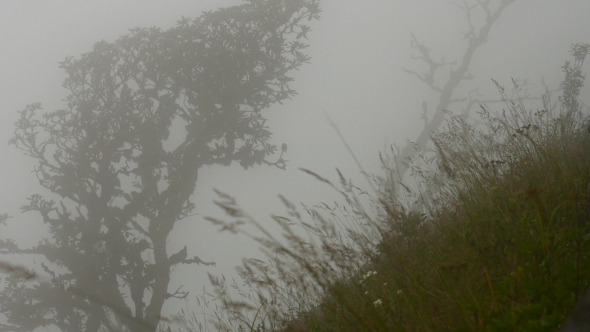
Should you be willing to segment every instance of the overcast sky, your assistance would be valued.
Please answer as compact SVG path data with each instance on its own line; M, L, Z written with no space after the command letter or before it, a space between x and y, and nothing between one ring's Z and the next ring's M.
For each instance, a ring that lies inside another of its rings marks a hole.
M262 220L270 213L280 214L283 210L276 195L281 193L294 201L315 202L332 199L330 190L297 169L302 166L334 180L336 166L360 185L363 180L346 149L326 120L325 111L332 117L365 167L370 170L378 170L378 151L393 143L400 144L416 138L421 129L421 103L426 100L433 108L433 94L402 68L420 70L419 64L411 60L410 37L411 32L430 46L434 56L452 60L461 55L465 47L462 37L465 27L462 13L443 0L324 0L321 20L313 23L313 30L309 35L311 62L296 73L294 87L300 93L290 101L272 108L268 113L274 143L288 143L288 171L282 171L263 166L246 171L237 168L211 167L200 173L196 196L199 215L179 226L174 234L174 247L189 244L189 252L218 263L217 268L205 269L214 273L228 273L243 255L253 254L256 250L244 240L218 234L201 218L205 215L222 216L212 203L212 189L217 188L234 196L251 213ZM25 242L36 237L34 215L19 215L18 208L38 187L31 171L31 162L12 146L5 144L11 136L18 111L29 103L40 102L49 110L61 107L65 91L60 85L64 77L57 64L67 56L76 56L91 49L98 40L112 41L134 27L172 27L181 16L197 16L201 11L240 2L221 0L174 0L170 1L122 0L79 1L75 0L29 0L25 1L0 1L0 109L0 145L2 190L0 194L0 212L8 212L21 225L15 237ZM538 83L543 76L550 87L555 88L562 78L560 68L568 57L568 50L572 42L590 42L590 0L517 0L504 14L494 27L485 46L478 50L471 70L476 78L472 83L490 98L498 97L489 78L508 84L511 78L529 78L531 91L537 93L542 90ZM185 274L181 280L195 280L194 275Z

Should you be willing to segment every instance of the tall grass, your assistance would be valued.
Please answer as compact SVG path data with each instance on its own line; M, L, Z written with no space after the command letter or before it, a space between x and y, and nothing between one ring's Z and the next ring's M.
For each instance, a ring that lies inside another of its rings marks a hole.
M581 84L566 86L559 110L546 103L542 109L529 111L522 101L509 99L501 85L497 84L506 106L501 110L492 110L484 105L474 118L450 115L443 130L432 137L433 146L410 162L413 185L406 184L395 170L394 153L382 155L383 175L369 177L377 190L371 194L358 189L339 172L340 183L334 183L309 170L302 170L339 192L343 202L299 208L283 198L287 212L285 216L272 216L283 233L271 233L239 207L231 196L219 192L218 204L231 217L231 221L210 219L227 230L243 233L260 243L266 255L266 260L246 259L240 269L241 280L232 284L220 278L210 277L223 304L215 319L218 330L269 331L453 331L554 330L564 319L579 297L590 285L590 123L581 103L566 93L575 87L576 98ZM584 77L570 75L569 83Z

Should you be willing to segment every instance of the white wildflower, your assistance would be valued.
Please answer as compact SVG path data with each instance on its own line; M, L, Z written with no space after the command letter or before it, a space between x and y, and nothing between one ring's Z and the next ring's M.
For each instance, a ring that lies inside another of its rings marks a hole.
M377 274L377 271L369 271L361 278L360 283L363 284L368 278Z

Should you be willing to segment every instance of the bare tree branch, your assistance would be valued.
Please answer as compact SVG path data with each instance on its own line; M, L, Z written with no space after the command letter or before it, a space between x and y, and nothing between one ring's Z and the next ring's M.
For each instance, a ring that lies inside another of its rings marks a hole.
M464 10L468 28L465 37L467 41L467 48L459 61L448 62L444 60L440 61L435 61L430 54L430 49L418 41L416 37L412 35L412 45L417 51L418 55L413 56L413 59L419 60L426 64L426 70L422 73L408 70L404 70L415 76L428 87L440 95L434 114L429 120L426 115L425 104L423 104L423 113L422 118L425 122L425 126L414 142L406 144L399 152L395 159L398 173L402 179L410 167L408 163L419 149L424 147L430 139L431 135L443 122L445 111L453 102L465 100L454 97L455 90L464 81L472 78L468 71L477 50L485 43L492 28L507 7L516 0L509 0L493 1L489 0L479 0L473 4L465 2L460 3L450 2ZM452 66L445 83L439 86L435 81L435 77L440 69L445 66ZM475 11L484 12L485 20L479 28L474 22ZM492 3L497 6L494 10Z

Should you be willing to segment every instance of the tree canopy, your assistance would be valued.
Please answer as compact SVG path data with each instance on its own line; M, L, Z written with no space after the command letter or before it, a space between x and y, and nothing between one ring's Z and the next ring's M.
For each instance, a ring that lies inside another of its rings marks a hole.
M196 207L190 198L195 190L200 167L207 165L230 165L233 161L245 168L262 164L286 167L281 155L277 158L277 147L270 142L271 134L262 111L293 96L290 73L311 59L303 52L310 21L319 15L319 0L248 0L239 5L207 12L194 19L183 18L172 29L136 28L114 42L98 42L90 52L60 63L67 76L62 85L69 91L63 109L45 112L39 104L32 104L21 111L11 143L36 161L35 172L43 191L30 197L22 211L38 213L49 230L48 237L32 248L23 250L10 241L1 242L2 253L42 255L47 260L41 267L51 280L24 280L16 275L6 278L0 306L6 318L3 327L29 330L52 324L68 331L122 330L155 330L161 318L161 309L166 299L187 295L182 290L170 291L169 286L171 268L178 264L209 264L196 257L188 257L186 247L176 252L168 252L169 235L176 222L190 215Z

